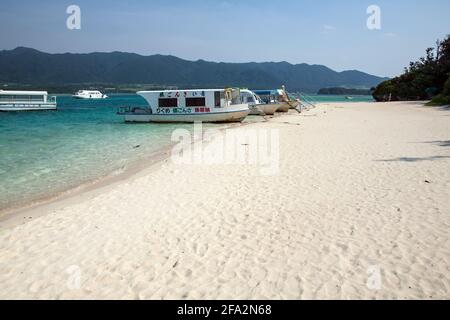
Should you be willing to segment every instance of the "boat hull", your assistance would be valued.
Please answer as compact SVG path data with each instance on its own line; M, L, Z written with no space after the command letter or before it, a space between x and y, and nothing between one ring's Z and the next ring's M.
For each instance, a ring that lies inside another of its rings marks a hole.
M264 116L265 114L265 113L260 106L261 105L252 105L254 106L249 106L250 110L249 116L250 115Z
M106 99L107 97L108 96L96 97L91 97L79 96L73 95L72 97L76 99L85 100L93 100Z
M257 115L261 116L270 115L274 115L275 113L278 109L280 105L278 104L260 104L250 107L250 111L249 115Z
M274 115L277 110L278 110L279 106L279 104L266 104L262 105L259 105L259 106L263 112L267 115Z
M250 111L249 109L245 110L242 110L226 112L217 112L198 114L146 114L125 113L125 122L144 123L154 122L159 123L182 123L205 122L215 123L236 122L240 122L244 120L247 115L249 115Z
M288 103L284 102L281 102L278 107L277 112L285 113L289 112L290 107Z

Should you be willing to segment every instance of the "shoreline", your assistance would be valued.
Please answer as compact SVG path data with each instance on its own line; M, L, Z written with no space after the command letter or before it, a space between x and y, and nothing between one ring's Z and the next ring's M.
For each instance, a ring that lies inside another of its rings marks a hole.
M272 176L263 176L254 165L221 165L177 164L167 159L126 179L99 189L35 209L40 218L2 230L0 237L3 271L0 275L0 297L18 299L251 299L448 299L450 295L449 246L450 175L448 168L450 157L448 142L450 138L449 110L423 107L421 103L325 103L305 113L276 116L266 122L251 123L251 130L280 130L279 172ZM71 282L73 270L78 270L81 278L77 287Z
M79 198L85 196L93 196L120 183L143 175L157 169L161 165L170 159L170 152L176 143L172 142L171 143L147 155L142 159L132 161L128 164L119 168L114 169L110 173L82 183L73 187L44 196L0 209L0 229L13 227L30 221L43 215L40 211L55 209L74 202ZM266 118L274 118L280 116L280 114L273 116L263 116L264 120L252 122L236 123L224 124L217 128L218 131L242 127L256 123L267 121ZM196 143L198 139L191 142ZM204 131L208 129L204 128Z
M171 144L160 149L146 156L145 159L135 160L121 168L113 170L108 174L85 182L81 184L56 193L9 207L0 210L0 228L15 226L19 224L28 222L29 217L34 215L33 219L42 216L42 214L36 214L37 211L58 207L58 205L64 205L66 201L70 203L79 197L85 195L96 194L100 192L104 189L115 185L131 178L162 163L170 157L170 149L174 146Z

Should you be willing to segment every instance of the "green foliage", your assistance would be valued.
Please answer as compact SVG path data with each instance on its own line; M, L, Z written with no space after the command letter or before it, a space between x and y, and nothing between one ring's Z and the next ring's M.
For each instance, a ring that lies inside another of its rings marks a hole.
M373 95L376 101L422 100L427 100L439 94L443 93L446 82L450 74L450 35L442 42L438 41L436 50L432 48L426 49L426 56L419 59L419 61L411 62L409 67L405 68L405 73L393 79L383 82L374 90Z
M444 86L444 88L442 92L442 94L446 96L450 96L450 75L446 82Z
M425 105L429 106L445 106L450 105L450 96L445 96L441 94L435 96L430 102Z
M434 97L433 98L427 105L431 106L435 106L450 105L450 75L444 86L442 93Z

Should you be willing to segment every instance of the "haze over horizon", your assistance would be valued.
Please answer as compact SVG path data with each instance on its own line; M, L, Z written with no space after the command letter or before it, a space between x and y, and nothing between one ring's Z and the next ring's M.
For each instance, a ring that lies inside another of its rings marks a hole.
M450 19L446 16L450 9L450 2L443 0L423 1L412 5L406 0L391 1L381 0L375 2L352 0L341 3L330 0L323 0L320 5L311 1L286 1L281 5L275 1L259 2L255 0L240 1L234 0L188 1L135 1L131 3L109 3L103 0L94 1L78 0L74 2L45 0L38 3L29 0L19 1L5 0L0 3L0 50L10 50L20 46L33 48L47 53L81 53L123 51L147 56L155 54L171 55L191 61L202 60L218 62L247 62L284 61L294 64L302 63L324 65L336 71L357 70L380 76L394 76L400 74L408 63L424 55L426 47L434 47L436 39L443 39L450 30ZM66 10L70 4L77 4L81 10L81 30L69 30L66 26L67 15ZM369 16L366 12L368 5L377 4L381 10L381 30L369 30L365 24Z

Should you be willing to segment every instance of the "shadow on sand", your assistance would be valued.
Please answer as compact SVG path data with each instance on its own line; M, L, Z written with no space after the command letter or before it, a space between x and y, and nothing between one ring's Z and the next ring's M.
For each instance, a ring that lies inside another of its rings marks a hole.
M450 159L450 156L431 156L429 157L402 157L390 159L374 160L377 162L415 162L428 161L432 161L446 159Z
M450 140L443 140L441 141L433 141L425 142L423 143L428 143L437 145L443 147L450 147Z

